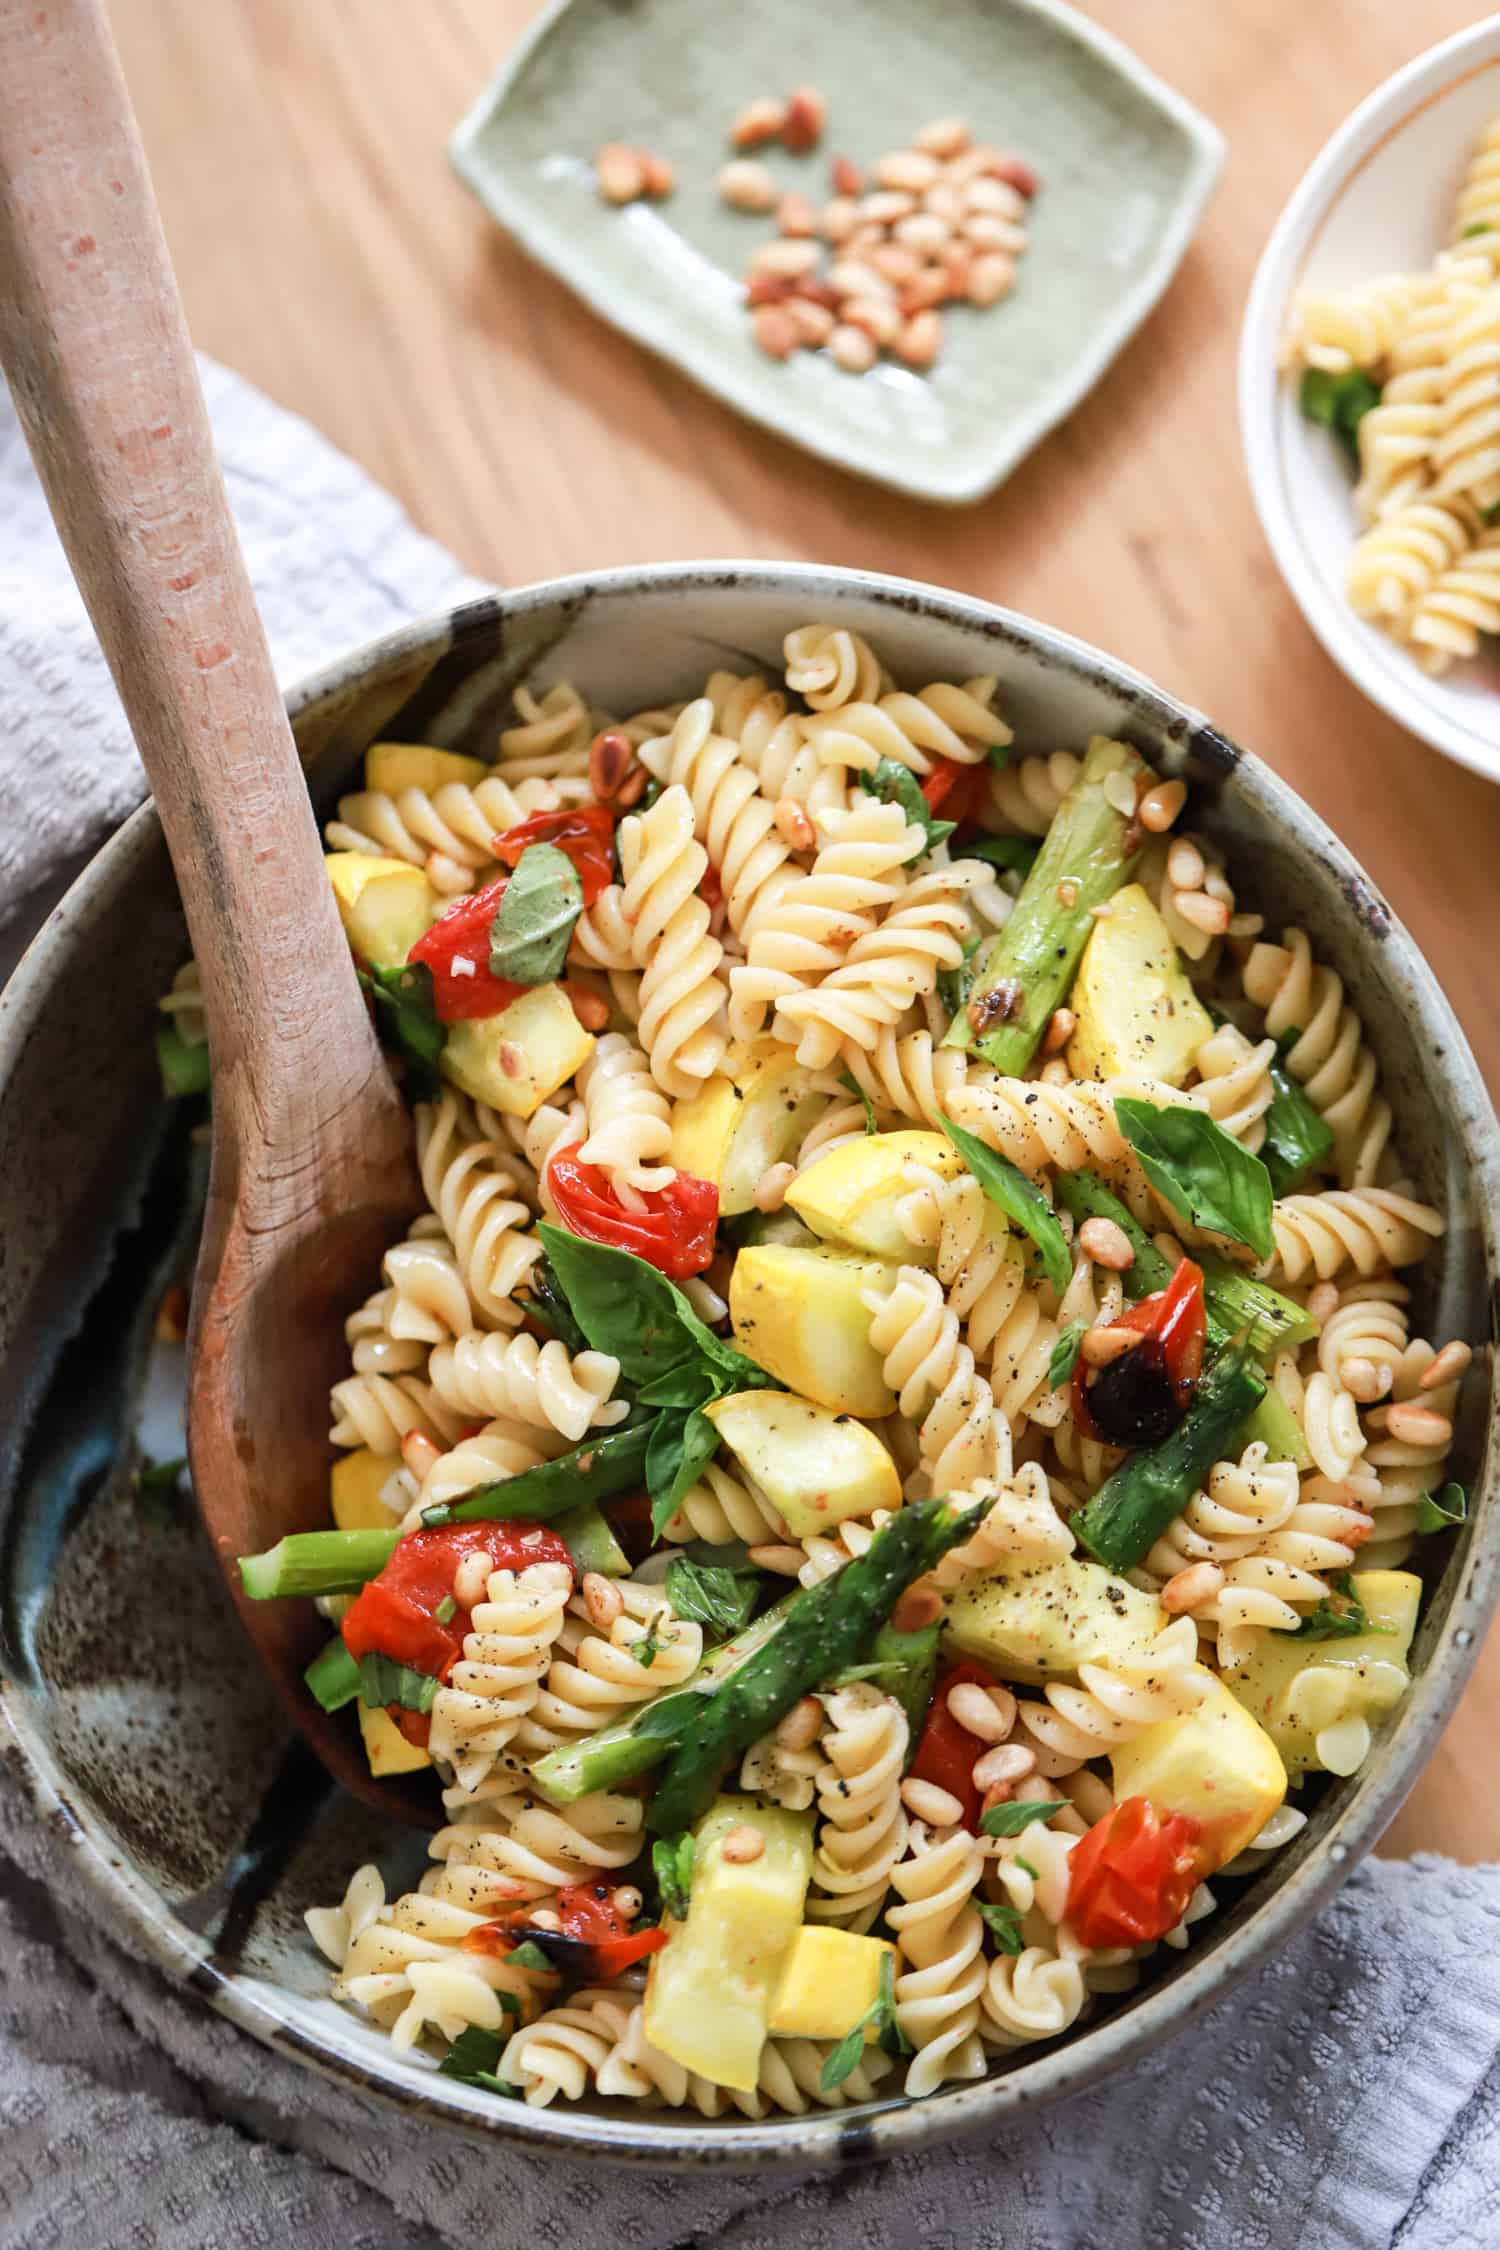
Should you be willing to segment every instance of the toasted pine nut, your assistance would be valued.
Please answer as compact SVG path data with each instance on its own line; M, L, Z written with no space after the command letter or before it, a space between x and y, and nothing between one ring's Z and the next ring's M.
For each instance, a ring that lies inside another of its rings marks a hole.
M1446 1446L1452 1439L1452 1424L1449 1418L1430 1409L1405 1402L1396 1402L1387 1411L1387 1430L1398 1443L1424 1448Z
M452 1593L455 1603L462 1609L471 1610L485 1599L489 1577L493 1566L488 1552L481 1549L470 1552L464 1557L454 1575Z
M1117 769L1109 772L1104 778L1103 791L1106 802L1124 818L1128 820L1135 816L1135 786L1130 777L1122 770Z
M1108 919L1114 914L1114 903L1112 899L1107 899L1102 901L1095 902L1089 909L1090 916L1097 920Z
M821 217L821 230L825 238L835 245L844 244L854 232L858 224L857 208L852 198L844 197L832 200L824 207Z
M1014 189L992 177L984 176L969 182L963 190L965 211L973 213L982 213L987 217L998 217L1013 221L1023 214L1023 202Z
M969 301L977 306L984 307L994 304L1008 293L1014 282L1015 263L1006 253L995 251L974 257L968 288Z
M778 833L792 850L805 852L813 849L816 838L811 820L802 806L789 796L776 800L773 811L773 821Z
M949 294L946 266L935 264L922 265L902 288L899 297L900 309L909 321L935 310Z
M750 273L766 273L798 279L811 275L819 264L821 252L815 241L781 237L764 244L752 255Z
M499 1048L498 1059L502 1074L509 1078L518 1078L525 1074L526 1058L523 1050L516 1042L502 1041Z
M600 148L595 157L596 181L600 197L611 204L622 205L634 200L644 192L645 176L640 155L624 143L610 143Z
M899 289L912 280L921 269L922 261L913 250L905 248L898 242L886 242L870 253L869 262L874 269Z
M719 172L717 182L720 198L732 208L747 212L763 213L775 208L778 191L774 177L763 164L750 159L740 159L726 163Z
M787 1161L770 1166L762 1176L754 1192L754 1201L757 1209L765 1213L775 1212L784 1206L787 1189L796 1175L796 1167Z
M1055 894L1058 902L1066 908L1071 908L1076 904L1079 893L1079 884L1071 878L1065 878L1057 884Z
M942 323L937 311L929 308L918 311L908 320L895 346L896 355L908 366L919 371L928 368L935 362L942 344Z
M801 1750L810 1747L820 1732L823 1719L822 1707L813 1695L805 1695L788 1710L774 1730L775 1739L780 1746L789 1750Z
M1227 903L1201 890L1176 892L1172 894L1172 904L1182 920L1210 935L1223 935L1230 921L1230 909Z
M1040 1081L1050 1085L1066 1085L1072 1082L1072 1073L1065 1059L1058 1056L1045 1061L1039 1073Z
M783 1543L766 1542L747 1548L749 1559L759 1567L781 1575L796 1576L807 1559L802 1547Z
M643 1895L635 1885L622 1885L615 1888L612 1894L612 1902L616 1911L623 1919L630 1920L639 1915L643 1904Z
M1186 785L1178 778L1151 786L1140 798L1136 811L1141 826L1151 833L1163 833L1170 829L1182 810L1186 800Z
M561 1932L562 1928L561 1915L555 1909L544 1907L537 1907L532 1909L527 1917L530 1926L547 1931Z
M844 322L864 331L882 348L892 345L902 328L901 315L894 301L888 297L861 297L848 298L840 308Z
M990 1691L971 1681L957 1684L949 1690L946 1701L949 1712L957 1724L989 1745L1005 1741L1015 1724L1016 1700L1007 1690Z
M828 343L835 325L835 316L827 307L810 299L798 296L787 300L785 310L797 331L800 343L806 348L817 349Z
M861 219L888 228L914 214L916 207L915 198L909 193L886 189L873 192L862 199L859 209Z
M635 805L644 794L650 776L644 766L636 764L629 769L615 793L614 802L619 810L624 811Z
M1041 1052L1046 1055L1057 1053L1065 1046L1076 1028L1076 1013L1068 1007L1058 1007L1050 1018L1041 1043Z
M801 194L789 193L782 197L777 207L777 224L781 236L798 238L815 236L818 231L818 216L812 204Z
M1322 1327L1338 1307L1339 1292L1337 1286L1330 1282L1319 1282L1309 1290L1306 1302L1307 1313Z
M1440 1349L1419 1378L1419 1389L1428 1391L1461 1377L1472 1362L1473 1355L1472 1348L1464 1341L1455 1339L1448 1342Z
M562 987L582 1030L598 1034L608 1025L610 1010L609 1005L602 995L589 990L573 980L567 980Z
M862 168L851 158L843 154L835 154L830 163L830 182L838 198L853 198L862 195L865 185L865 174Z
M1339 1377L1342 1387L1361 1404L1373 1404L1391 1385L1391 1372L1361 1355L1352 1355L1343 1361L1339 1371Z
M731 145L737 149L746 149L762 145L781 136L786 116L786 104L772 97L762 96L751 101L738 115L730 127L729 138Z
M845 372L860 373L868 371L874 364L877 354L877 348L873 339L863 328L841 322L834 329L829 342L829 349L836 365Z
M966 121L956 116L930 121L913 136L912 147L940 159L948 159L957 155L970 144L970 130Z
M831 285L840 298L893 297L892 289L874 265L863 260L845 256L836 261L830 269L828 278Z
M1013 154L991 154L986 175L1014 187L1022 197L1029 200L1036 194L1039 183L1034 169L1024 160Z
M668 160L651 151L640 151L639 156L642 169L644 195L655 198L663 198L673 193L676 185L675 171Z
M1138 1332L1111 1325L1089 1328L1080 1340L1079 1355L1086 1365L1097 1368L1108 1365L1134 1347L1140 1340Z
M629 738L621 730L608 728L600 731L591 742L589 754L589 781L594 796L601 802L607 802L615 796L628 769L634 761L634 750Z
M788 100L781 130L782 143L791 153L806 153L815 145L822 133L826 115L826 102L820 90L811 86L802 86L793 90Z
M720 1847L722 1860L734 1864L749 1864L759 1859L764 1852L765 1840L761 1830L747 1823L736 1823L724 1836Z
M968 297L972 280L973 260L969 247L961 243L951 242L944 254L941 262L947 298L961 300Z
M440 1457L439 1450L428 1435L420 1430L412 1429L406 1433L401 1442L401 1452L404 1463L419 1478L425 1477L433 1462Z
M615 1582L599 1573L591 1571L584 1574L580 1589L585 1609L591 1623L601 1631L608 1631L622 1614L625 1606L623 1594Z
M874 176L881 185L889 189L918 193L936 183L940 175L940 167L936 157L914 148L889 152L880 158L874 168Z
M1188 891L1200 889L1203 885L1207 871L1204 859L1197 847L1186 835L1174 839L1168 850L1166 865L1168 878L1174 887Z
M894 1629L900 1632L918 1631L935 1622L942 1610L942 1598L936 1590L919 1584L907 1589L898 1600L891 1613L891 1623Z
M1021 1744L1003 1743L985 1752L976 1762L972 1770L974 1785L984 1791L999 1788L1010 1788L1031 1775L1036 1769L1036 1753L1030 1748Z
M1092 1262L1118 1272L1126 1271L1134 1262L1134 1250L1129 1238L1121 1227L1111 1219L1095 1216L1083 1221L1078 1230L1079 1245Z
M951 229L957 226L964 214L963 191L944 178L922 193L921 208L926 212L942 219Z
M1176 1573L1162 1585L1159 1597L1163 1608L1171 1615L1184 1614L1199 1609L1215 1598L1225 1583L1225 1574L1219 1566L1203 1560Z
M948 1790L913 1775L903 1780L900 1786L900 1798L907 1810L931 1828L955 1827L963 1815L963 1804Z
M768 356L778 360L786 360L799 348L800 338L797 325L782 305L761 305L751 313L751 328L757 345Z

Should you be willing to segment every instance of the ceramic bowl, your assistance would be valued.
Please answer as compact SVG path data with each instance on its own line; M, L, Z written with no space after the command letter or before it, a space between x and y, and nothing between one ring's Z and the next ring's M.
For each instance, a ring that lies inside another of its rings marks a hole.
M1454 201L1473 145L1500 108L1500 16L1492 15L1416 58L1366 99L1319 153L1279 218L1259 264L1246 309L1239 357L1239 408L1243 447L1254 499L1278 566L1319 641L1352 682L1393 718L1439 751L1493 780L1500 780L1500 667L1490 652L1433 679L1389 636L1362 621L1347 603L1343 582L1356 531L1350 466L1330 433L1306 420L1298 408L1295 381L1278 368L1278 348L1292 298L1299 288L1336 289L1385 274L1423 270L1449 239Z
M502 226L603 316L758 423L841 465L918 497L959 504L986 494L1083 397L1152 308L1175 272L1223 161L1218 131L1117 41L1056 0L821 0L631 0L554 0L512 52L452 139L454 167ZM825 349L774 362L753 343L742 297L747 261L775 223L726 209L715 190L731 120L755 93L789 91L792 81L817 85L828 95L828 128L810 156L760 151L784 190L827 201L829 153L845 150L867 165L938 116L965 115L978 136L1024 155L1043 181L1028 214L1028 246L1013 295L987 311L961 307L946 314L942 354L927 376L888 360L863 377L841 373ZM670 199L610 208L597 195L591 161L599 146L622 139L668 158L678 181Z
M1226 1907L1145 1990L1056 2046L1017 2052L989 2080L939 2095L751 2124L618 2106L525 2108L440 2076L326 1998L327 1970L301 1927L305 1907L336 1899L361 1859L377 1858L393 1890L419 1872L424 1839L383 1825L333 1788L284 1723L242 1640L196 1520L159 1521L131 1505L122 1458L133 1427L157 1456L179 1452L181 1366L165 1346L143 1387L154 1307L190 1236L201 1153L157 1091L151 1045L155 1000L186 951L182 920L153 810L128 821L55 911L0 1001L0 1190L6 1285L0 1296L0 1698L12 1762L91 1884L101 1920L261 2040L438 2120L545 2149L660 2164L836 2165L1001 2124L1137 2058L1288 1937L1375 1839L1421 1768L1467 1676L1496 1584L1495 1440L1477 1364L1455 1466L1477 1496L1468 1527L1423 1548L1430 1579L1410 1697L1362 1773L1327 1790L1297 1842L1247 1885L1223 1885ZM1420 1314L1444 1334L1486 1337L1490 1283L1500 1277L1500 1163L1494 1118L1456 1021L1406 933L1336 838L1284 784L1194 712L1098 651L1014 615L915 584L838 571L761 564L661 567L570 580L479 602L374 643L298 688L288 700L316 799L326 805L377 735L490 751L515 684L571 678L592 701L622 711L693 692L711 667L776 669L786 629L822 617L868 633L906 685L993 672L1023 750L1082 743L1095 730L1123 734L1196 788L1195 818L1227 849L1245 904L1307 928L1319 956L1337 963L1376 1048L1407 1164L1450 1223Z

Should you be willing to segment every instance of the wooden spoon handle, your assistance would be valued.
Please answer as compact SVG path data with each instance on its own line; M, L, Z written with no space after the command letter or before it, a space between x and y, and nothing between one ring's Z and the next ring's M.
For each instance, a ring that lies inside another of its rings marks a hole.
M337 1114L380 1065L321 862L316 827L217 465L189 337L126 86L102 8L91 0L0 0L0 354L58 527L131 723L172 854L208 1004L217 1126L248 1164L257 1138L276 1168L307 1162L309 1125Z

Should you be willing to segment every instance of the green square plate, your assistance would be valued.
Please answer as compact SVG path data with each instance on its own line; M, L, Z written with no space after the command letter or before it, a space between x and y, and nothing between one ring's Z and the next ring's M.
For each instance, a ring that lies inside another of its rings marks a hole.
M1168 286L1222 163L1218 131L1115 41L1055 0L657 0L553 0L456 132L450 149L456 170L508 232L606 318L751 418L812 451L897 489L945 503L971 502L991 490L1091 387ZM807 158L768 152L778 179L820 203L828 196L828 155L841 149L866 164L938 115L965 115L977 136L1022 154L1041 176L1015 292L997 307L948 313L941 357L929 376L884 361L863 377L840 373L825 350L772 362L752 342L742 300L744 268L772 222L727 210L715 190L731 118L756 93L783 93L799 82L821 86L830 109L822 145ZM679 186L669 200L611 209L595 194L592 154L612 139L651 148L673 163Z

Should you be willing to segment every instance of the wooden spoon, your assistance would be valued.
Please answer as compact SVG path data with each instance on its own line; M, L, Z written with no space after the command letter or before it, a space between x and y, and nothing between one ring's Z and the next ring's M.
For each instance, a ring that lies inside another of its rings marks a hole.
M197 1502L260 1658L328 1767L363 1798L432 1826L421 1792L372 1782L347 1717L325 1715L303 1688L301 1670L325 1634L305 1602L244 1602L234 1558L327 1522L327 1390L342 1368L344 1318L376 1280L381 1254L420 1202L410 1124L380 1055L340 928L304 780L221 482L185 322L129 98L102 10L93 0L0 1L0 353L52 512L132 726L174 863L205 995L213 1078L212 1184L194 1294L189 1444Z

